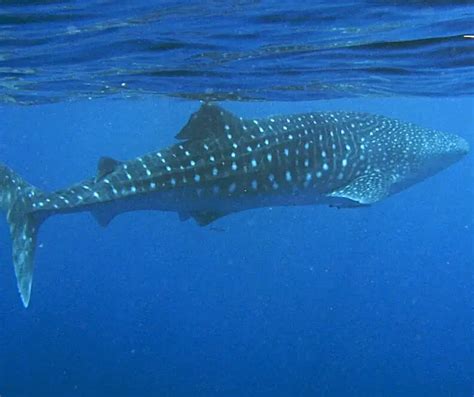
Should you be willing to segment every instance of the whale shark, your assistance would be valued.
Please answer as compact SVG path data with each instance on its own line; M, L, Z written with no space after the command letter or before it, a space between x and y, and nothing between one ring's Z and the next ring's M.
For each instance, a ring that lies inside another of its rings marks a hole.
M5 211L12 240L13 263L20 295L24 306L28 308L31 293L37 232L41 224L52 215L86 211L91 213L102 227L108 225L113 218L124 212L140 210L175 211L181 220L193 219L201 226L205 226L226 215L258 207L324 204L340 208L369 206L414 184L444 169L462 158L469 150L468 142L459 136L421 127L414 124L378 115L358 112L319 112L276 116L254 119L241 118L214 103L203 103L176 136L176 144L128 161L121 161L108 157L99 159L96 175L67 188L50 193L45 192L27 182L8 167L0 164L0 209Z

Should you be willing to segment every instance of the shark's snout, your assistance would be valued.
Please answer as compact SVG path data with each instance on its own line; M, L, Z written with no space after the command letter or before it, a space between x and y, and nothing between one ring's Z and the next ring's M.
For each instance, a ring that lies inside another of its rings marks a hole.
M427 144L423 153L423 162L425 170L420 172L421 175L431 175L461 160L470 150L470 146L467 140L457 135L438 132L437 133L430 135L426 142Z
M460 137L458 137L457 146L457 151L458 151L460 155L464 155L468 154L470 150L470 146L468 142L464 138Z
M450 164L459 160L467 154L470 150L470 146L467 140L457 135L439 132L437 132L428 136L425 142L426 146L425 147L424 155L427 155L428 161L446 161Z

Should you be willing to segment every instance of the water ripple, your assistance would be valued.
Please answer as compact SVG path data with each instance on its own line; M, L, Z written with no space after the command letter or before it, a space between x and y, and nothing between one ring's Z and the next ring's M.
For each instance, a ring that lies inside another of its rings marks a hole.
M247 0L235 1L180 2L163 0L153 5L149 1L120 2L101 0L75 2L63 1L7 1L0 4L0 101L6 103L33 104L101 97L125 98L152 95L165 95L196 99L269 100L308 100L366 96L461 96L474 94L474 40L464 37L473 30L474 8L468 1L344 1L328 3L321 1L300 1L297 6L283 2Z

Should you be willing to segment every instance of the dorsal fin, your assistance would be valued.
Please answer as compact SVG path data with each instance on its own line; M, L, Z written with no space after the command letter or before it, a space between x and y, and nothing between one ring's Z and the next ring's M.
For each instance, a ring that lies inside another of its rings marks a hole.
M241 120L230 112L218 106L211 103L203 103L198 111L192 114L187 123L176 136L177 139L184 140L191 140L204 139L208 137L216 137L225 133L229 130L235 132L241 130L242 122Z
M121 162L112 158L108 157L102 157L99 159L97 171L96 180L97 181L103 178L107 175L116 170L117 167L122 164Z

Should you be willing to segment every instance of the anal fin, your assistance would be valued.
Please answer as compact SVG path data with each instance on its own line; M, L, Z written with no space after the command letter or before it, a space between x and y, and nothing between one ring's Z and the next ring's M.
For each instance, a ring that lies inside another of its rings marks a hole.
M91 211L92 216L95 218L99 225L103 227L107 227L117 214L116 212L104 209L99 209L101 210L95 210Z
M191 215L189 213L185 212L178 212L178 214L179 220L183 222L186 221L191 218Z
M208 211L203 211L199 212L191 212L190 215L195 219L199 226L206 226L218 219L226 215L227 215L227 213L223 213Z

